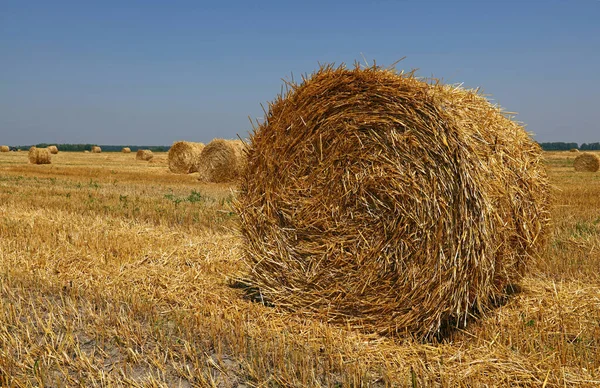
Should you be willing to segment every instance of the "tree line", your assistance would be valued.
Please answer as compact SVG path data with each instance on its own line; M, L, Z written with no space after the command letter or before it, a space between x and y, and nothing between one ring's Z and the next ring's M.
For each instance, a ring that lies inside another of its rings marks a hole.
M585 150L600 150L600 142L590 143L582 143L579 147L578 143L562 142L541 142L540 145L543 150L548 151L556 151L576 149L584 151Z
M154 152L167 152L171 146L148 146L140 145L142 146L134 145L109 145L87 144L74 144L38 143L38 144L13 147L11 148L24 149L28 149L32 146L35 146L39 148L45 148L51 145L56 145L60 151L71 152L76 152L91 151L93 146L100 146L103 152L121 152L122 148L126 147L130 148L133 153L140 149L148 149Z
M578 144L573 142L540 142L539 144L544 151L567 151L573 149L584 150L600 150L600 142ZM171 146L155 146L121 145L99 145L103 152L120 152L123 147L129 147L133 153L140 149L148 149L154 152L167 152ZM39 148L44 148L50 145L56 145L60 151L75 152L91 151L92 147L98 144L57 144L39 143L34 145ZM11 147L13 148L20 149L28 149L33 145L26 145L22 146Z

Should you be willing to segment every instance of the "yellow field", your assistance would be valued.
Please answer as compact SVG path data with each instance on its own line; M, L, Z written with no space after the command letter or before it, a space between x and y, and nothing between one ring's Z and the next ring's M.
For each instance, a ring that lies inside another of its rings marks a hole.
M235 193L232 186L199 184L194 175L169 174L165 154L155 153L156 162L137 161L134 154L109 153L93 154L62 152L53 156L51 165L28 165L26 152L0 153L0 387L128 386L217 387L277 386L444 386L600 386L600 173L574 173L572 167L574 153L546 153L546 161L553 186L553 224L548 248L514 296L487 316L473 319L465 330L455 331L438 343L420 343L410 339L376 338L302 318L246 299L243 290L231 286L236 274L244 271L232 203Z

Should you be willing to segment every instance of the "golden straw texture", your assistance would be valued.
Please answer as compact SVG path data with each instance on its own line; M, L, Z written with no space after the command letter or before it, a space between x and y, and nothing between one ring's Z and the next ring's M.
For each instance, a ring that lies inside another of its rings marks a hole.
M148 161L152 159L153 158L153 154L151 150L141 150L141 149L137 151L136 155L136 159L139 160Z
M574 161L574 167L575 171L582 172L597 172L600 167L600 159L597 155L588 153L583 153L576 157Z
M219 183L236 181L245 165L246 156L245 151L246 145L240 140L235 140L213 139L202 151L198 164L199 180L206 182L212 182Z
M173 144L169 150L168 155L168 160L169 170L174 173L182 174L186 174L198 171L198 166L200 155L204 147L203 143L190 142L184 141L178 141Z
M531 258L543 247L548 221L548 182L541 161L541 149L518 124L474 91L420 81L413 76L375 67L365 69L325 66L300 84L290 84L290 91L270 104L265 122L254 130L247 153L247 165L241 176L241 190L237 205L240 216L244 258L248 266L247 280L260 291L261 298L279 307L371 332L429 337L438 334L445 326L463 326L473 312L485 312L493 303L506 296L506 287L522 277Z
M28 159L31 164L51 164L51 153L47 148L43 148L31 147L28 154Z

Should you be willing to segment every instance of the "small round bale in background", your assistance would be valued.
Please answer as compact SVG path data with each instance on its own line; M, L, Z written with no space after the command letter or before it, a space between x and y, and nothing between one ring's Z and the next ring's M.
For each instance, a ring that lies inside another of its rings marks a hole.
M251 137L236 208L240 216L243 258L249 269L244 279L259 289L262 298L283 309L368 332L429 338L448 326L464 326L473 312L484 312L506 295L507 286L523 277L529 262L542 249L548 229L548 182L541 158L541 150L521 126L474 91L422 81L411 75L373 67L364 69L326 66L271 103L265 122L257 127Z
M91 152L94 153L100 153L102 152L101 147L97 146L92 146Z
M31 164L51 164L51 154L48 148L43 148L31 147L28 154L28 159Z
M139 160L148 161L152 159L153 158L153 154L151 150L145 149L143 150L141 149L137 151L136 155L136 159Z
M53 145L49 146L47 148L51 154L58 154L59 150L58 150L57 146Z
M575 148L573 148L568 151L572 152L580 152L579 149Z
M1 145L0 148L0 152L8 152L10 151L10 147L5 145Z
M223 183L235 181L239 176L245 165L246 158L245 151L246 145L240 140L236 140L214 139L202 150L198 164L199 180L205 182Z
M171 172L179 174L187 174L197 172L200 155L205 146L203 143L197 142L177 141L170 147L168 154L168 165Z
M600 167L600 159L597 155L589 153L583 153L576 157L574 161L574 167L575 171L580 172L597 172Z
M121 151L123 153L131 153L131 149L128 147L123 147Z

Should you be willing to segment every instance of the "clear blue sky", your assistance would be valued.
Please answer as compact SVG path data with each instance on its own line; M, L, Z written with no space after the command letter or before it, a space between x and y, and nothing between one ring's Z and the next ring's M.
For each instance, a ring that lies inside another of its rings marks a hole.
M0 144L21 145L41 142L170 145L174 140L209 141L215 137L245 137L251 128L248 117L262 117L261 105L271 100L281 91L282 79L314 71L320 62L351 63L364 58L386 66L405 56L396 68L409 70L417 67L419 76L433 76L471 87L480 87L508 110L515 111L538 141L600 142L600 0L482 1L228 1L122 1L0 0Z

